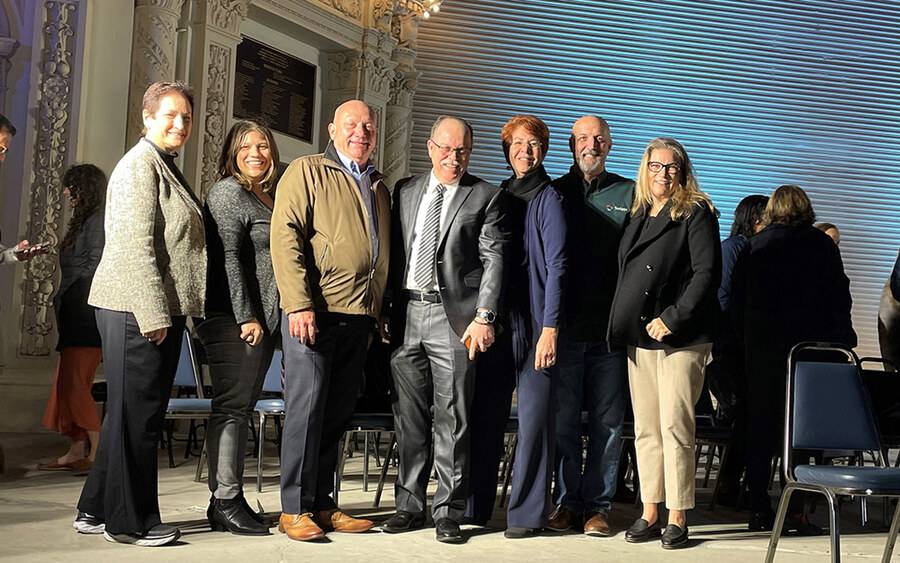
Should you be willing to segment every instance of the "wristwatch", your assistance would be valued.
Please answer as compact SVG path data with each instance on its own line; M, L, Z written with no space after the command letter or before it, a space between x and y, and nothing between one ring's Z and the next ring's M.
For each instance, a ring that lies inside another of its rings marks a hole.
M493 324L496 319L496 313L491 310L486 310L482 311L477 311L475 317L476 322L479 322L483 324Z

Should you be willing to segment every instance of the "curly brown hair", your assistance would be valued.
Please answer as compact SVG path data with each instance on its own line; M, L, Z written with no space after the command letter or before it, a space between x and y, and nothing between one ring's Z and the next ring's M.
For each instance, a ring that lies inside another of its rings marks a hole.
M86 219L103 205L106 191L107 178L103 171L93 164L81 164L71 166L65 171L62 182L63 188L68 188L72 198L78 201L64 237L59 248L64 248L74 243L76 237L82 228Z

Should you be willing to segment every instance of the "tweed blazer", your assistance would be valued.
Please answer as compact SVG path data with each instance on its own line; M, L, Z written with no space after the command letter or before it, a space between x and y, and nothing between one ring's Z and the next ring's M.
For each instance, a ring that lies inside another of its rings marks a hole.
M133 313L143 333L170 326L172 316L204 316L207 262L202 211L198 202L167 166L154 145L142 138L118 163L110 176L105 213L105 247L93 281L88 303L96 307Z

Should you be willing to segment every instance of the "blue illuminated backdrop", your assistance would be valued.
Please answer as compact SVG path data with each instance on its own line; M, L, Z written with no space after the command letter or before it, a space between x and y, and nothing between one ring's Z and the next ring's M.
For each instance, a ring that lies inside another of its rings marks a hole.
M430 168L425 145L432 119L447 112L469 118L477 133L470 171L496 183L508 175L499 140L500 126L515 113L534 113L550 124L552 139L546 166L553 177L564 173L572 162L566 141L571 123L585 113L598 113L611 122L614 144L607 168L632 178L647 140L662 135L677 137L686 145L703 186L720 209L722 236L729 231L736 202L750 193L768 194L781 183L797 183L811 195L819 219L837 224L842 232L842 251L854 298L854 324L861 338L860 353L877 356L876 318L880 294L900 245L900 167L896 156L900 141L900 5L894 2L696 1L665 2L573 0L445 0L440 13L423 23L419 32L417 68L422 73L414 100L413 172Z

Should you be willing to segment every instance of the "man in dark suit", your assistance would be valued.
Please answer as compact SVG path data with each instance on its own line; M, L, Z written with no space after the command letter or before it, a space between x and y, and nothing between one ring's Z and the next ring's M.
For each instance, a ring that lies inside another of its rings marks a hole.
M397 512L383 524L383 531L393 533L420 528L424 523L427 484L431 467L432 437L431 422L434 418L434 459L438 480L432 511L438 542L462 543L459 524L465 510L468 491L469 416L474 380L474 359L477 353L486 351L495 339L494 322L501 292L503 268L503 251L508 235L504 222L504 196L499 188L466 173L473 141L472 127L461 118L442 116L434 123L427 145L433 168L428 173L397 182L394 192L391 274L392 302L390 331L398 347L392 355L391 364L396 394L393 406L400 461L395 493Z

